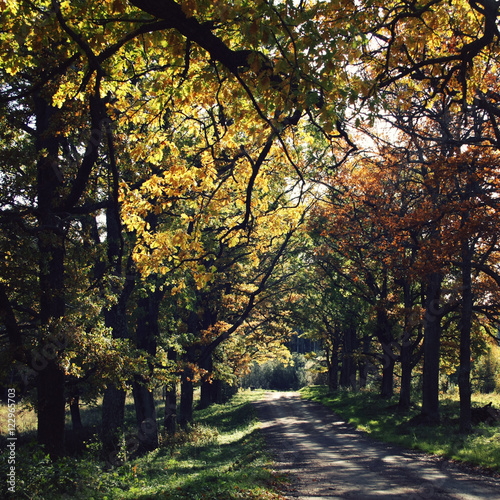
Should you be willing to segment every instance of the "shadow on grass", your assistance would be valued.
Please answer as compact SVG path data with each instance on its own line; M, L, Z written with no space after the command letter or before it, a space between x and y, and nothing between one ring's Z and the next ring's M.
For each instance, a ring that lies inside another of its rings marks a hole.
M267 465L267 458L261 453L262 439L258 430L254 430L237 441L230 443L218 445L190 446L182 451L178 457L168 460L168 455L162 451L157 454L157 465L161 464L161 455L165 458L163 475L153 469L142 475L150 485L152 481L160 480L162 484L158 484L157 488L154 494L148 492L132 497L137 499L162 498L178 498L195 499L200 498L211 499L242 498L242 491L246 492L244 498L273 498L269 496L264 496L264 487L272 482L273 477ZM127 494L124 498L133 498ZM132 490L129 494L135 495Z
M356 392L346 391L329 392L326 386L313 386L301 390L302 397L321 403L330 408L348 423L367 433L371 437L380 441L396 444L406 448L419 450L490 469L500 471L500 423L491 425L483 424L478 425L471 434L466 436L459 434L458 418L459 401L450 397L444 398L440 401L441 415L441 423L437 425L428 425L412 420L420 413L420 408L415 405L406 414L395 411L396 398L389 400L382 399L376 394L365 391Z

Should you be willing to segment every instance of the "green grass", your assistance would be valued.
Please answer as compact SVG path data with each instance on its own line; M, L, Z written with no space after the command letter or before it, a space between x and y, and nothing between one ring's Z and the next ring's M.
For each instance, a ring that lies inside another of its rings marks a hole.
M272 463L265 451L265 446L251 402L262 397L263 391L247 391L239 393L226 405L214 405L207 409L195 412L195 422L191 428L176 435L175 439L163 437L160 448L144 456L131 460L120 466L109 469L98 460L100 443L89 444L86 453L77 457L67 457L52 464L36 445L25 445L19 448L16 459L17 491L23 493L23 498L40 499L142 499L188 499L192 500L275 499L282 498L277 491L277 478L272 470ZM0 474L5 477L5 457L0 457ZM0 496L4 493L1 485Z
M300 390L302 397L319 402L330 408L347 422L378 440L397 444L407 448L416 449L432 454L441 455L454 460L465 462L484 468L500 471L500 424L491 425L481 424L474 429L472 434L465 436L458 433L459 402L457 396L444 396L440 402L441 406L442 421L440 425L432 426L411 424L410 419L419 413L420 409L416 404L407 414L399 413L394 408L398 399L385 400L373 393L365 391L356 392L348 391L338 391L330 394L325 386L314 386ZM492 401L495 408L500 407L500 395L475 395L472 402L477 405L483 405Z

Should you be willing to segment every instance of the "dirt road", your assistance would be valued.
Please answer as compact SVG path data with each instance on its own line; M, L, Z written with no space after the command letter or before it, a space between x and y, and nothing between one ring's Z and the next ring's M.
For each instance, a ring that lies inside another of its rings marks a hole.
M467 474L449 462L371 440L362 433L352 429L326 408L319 404L301 399L297 393L268 393L266 399L255 404L267 442L275 457L279 470L290 474L292 481L284 494L289 498L300 498L306 500L335 499L396 499L419 500L423 499L500 500L500 480L484 476Z

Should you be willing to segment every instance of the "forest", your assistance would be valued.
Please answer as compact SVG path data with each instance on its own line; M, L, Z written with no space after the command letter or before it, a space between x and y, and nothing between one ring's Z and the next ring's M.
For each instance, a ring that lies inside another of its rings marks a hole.
M0 0L0 346L0 383L5 404L29 405L37 414L37 443L55 460L66 455L67 414L74 430L82 427L81 405L99 406L101 455L108 457L119 452L127 394L133 397L139 453L155 451L162 439L190 426L194 407L207 408L234 392L253 367L272 361L290 362L293 338L310 342L316 374L331 390L372 388L384 399L397 395L399 412L420 404L419 420L429 425L440 421L440 394L450 383L459 387L459 432L472 432L472 391L500 392L500 197L500 44L498 0L235 0L229 1L175 0Z

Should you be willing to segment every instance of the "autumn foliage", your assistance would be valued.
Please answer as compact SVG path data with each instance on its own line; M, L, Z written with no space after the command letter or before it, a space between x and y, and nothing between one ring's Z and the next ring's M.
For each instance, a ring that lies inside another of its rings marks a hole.
M423 371L423 414L438 419L437 394L438 370L459 367L466 413L471 353L479 352L496 330L499 277L497 203L499 158L498 7L492 0L414 3L405 1L234 1L26 1L0 0L2 29L0 35L0 145L3 160L0 181L0 303L3 380L17 384L39 412L38 439L54 457L63 454L66 405L78 424L78 402L103 395L104 454L116 448L127 390L133 390L138 427L154 422L141 444L143 452L158 446L158 425L153 390L164 386L167 399L164 424L168 428L177 418L185 426L191 418L194 386L201 385L204 404L220 400L222 383L234 383L253 360L285 355L289 334L297 329L323 340L333 388L338 373L345 385L381 372L383 396L394 393L394 373L402 371L401 406L409 406L412 370Z

